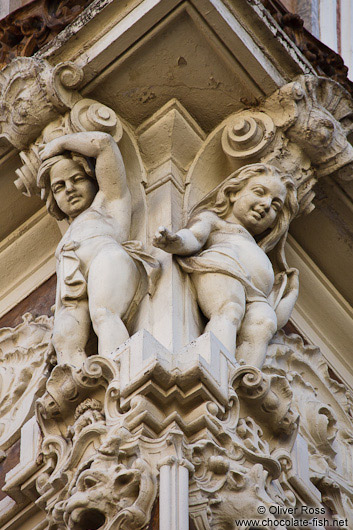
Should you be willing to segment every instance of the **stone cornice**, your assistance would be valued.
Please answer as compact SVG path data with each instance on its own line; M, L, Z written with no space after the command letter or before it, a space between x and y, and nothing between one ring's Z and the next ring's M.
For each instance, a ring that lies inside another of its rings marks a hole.
M264 7L268 10L279 25L313 66L318 74L327 76L338 82L345 87L347 91L353 94L353 83L349 80L347 75L348 71L341 56L315 37L303 26L304 22L298 14L290 13L279 0L261 0Z

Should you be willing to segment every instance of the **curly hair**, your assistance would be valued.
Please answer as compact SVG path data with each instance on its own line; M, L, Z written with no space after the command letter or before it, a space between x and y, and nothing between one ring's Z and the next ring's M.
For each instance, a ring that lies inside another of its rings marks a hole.
M252 178L260 176L274 177L279 178L281 182L285 185L287 192L283 207L278 213L275 223L269 232L266 231L264 236L258 240L258 244L266 253L273 249L280 239L288 230L291 221L297 213L299 208L295 183L289 174L282 173L274 166L262 163L257 163L245 166L230 175L219 187L217 193L215 202L208 209L214 212L221 218L225 217L228 213L231 206L231 202L229 197L230 193L240 191L246 183Z
M68 160L73 162L83 169L84 173L93 180L96 182L94 170L92 163L83 156L75 153L66 154L55 156L48 159L42 163L38 171L37 180L37 184L41 189L41 198L46 201L46 206L49 214L58 220L64 219L68 217L58 206L51 189L50 176L52 168L58 163L63 160Z

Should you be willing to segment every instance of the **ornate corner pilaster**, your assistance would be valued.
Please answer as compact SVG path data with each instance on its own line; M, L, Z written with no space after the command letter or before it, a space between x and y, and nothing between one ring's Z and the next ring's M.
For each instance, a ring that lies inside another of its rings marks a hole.
M187 350L173 356L145 331L133 337L108 359L97 356L90 357L81 369L63 365L55 367L47 384L47 391L37 404L37 418L44 436L42 445L43 467L37 479L38 503L48 514L49 528L78 529L88 520L100 523L99 528L117 528L142 529L148 522L155 499L159 491L161 526L180 530L187 525L189 509L197 528L218 528L220 523L228 524L246 508L248 514L258 506L276 504L280 496L285 503L287 497L278 479L282 470L280 460L273 457L260 425L267 422L266 408L270 402L272 414L280 407L281 387L273 383L255 406L249 406L236 385L250 370L240 368L212 335L203 336ZM285 439L292 440L292 429L282 429L283 409L272 420L279 434L276 444ZM258 418L254 410L259 407L259 402L264 403L262 415ZM287 416L290 405L290 393L288 395ZM269 488L269 476L274 484Z
M306 503L321 510L329 506L335 517L352 518L352 396L330 377L320 352L279 331L291 315L298 291L298 272L287 267L283 248L291 219L312 209L313 187L318 178L333 174L347 179L353 160L353 150L347 138L353 128L352 105L343 89L330 80L305 75L282 87L257 107L231 114L207 136L180 103L171 101L135 131L113 109L79 94L82 71L70 62L53 67L35 59L18 59L0 74L2 138L20 150L23 166L17 170L17 187L29 195L42 193L51 214L58 205L60 189L42 186L42 175L52 177L46 166L43 171L41 154L47 162L51 149L72 150L96 159L96 183L88 164L77 165L69 155L60 167L68 181L73 167L83 177L85 205L76 211L66 204L70 226L57 251L59 281L53 337L48 347L51 324L46 319L28 325L38 333L33 339L34 374L24 370L11 376L7 387L16 394L5 413L18 415L19 425L28 420L29 408L19 414L26 395L23 383L35 381L31 397L42 439L35 461L7 476L6 490L14 499L29 495L46 514L48 530L86 530L90 526L104 530L142 530L148 524L158 495L160 502L160 530L185 530L190 516L197 530L235 530L237 520L252 518L274 522L278 515L291 514ZM242 220L229 214L239 193L255 177L262 197L270 198L273 218L265 224L265 207L245 203ZM205 216L196 244L181 246L199 216ZM43 375L44 350L51 354L55 346L59 364ZM143 249L164 219L167 226L160 229L151 254ZM101 347L102 338L109 339L118 329L123 330L110 350ZM208 273L234 283L200 284ZM98 347L85 350L92 324L98 339ZM160 270L155 255L163 262L160 280L142 267ZM10 351L3 364L22 357L23 351ZM63 355L65 339L81 339ZM5 446L13 437L11 429L3 435ZM268 313L251 316L255 305ZM133 294L122 301L121 297L130 286ZM102 287L102 282L115 272L114 280ZM101 250L99 266L90 268ZM244 244L253 259L241 253ZM13 337L23 332L18 328L9 333ZM265 329L252 333L264 321ZM75 332L65 331L69 321ZM217 317L228 326L217 325ZM122 287L114 289L122 277Z

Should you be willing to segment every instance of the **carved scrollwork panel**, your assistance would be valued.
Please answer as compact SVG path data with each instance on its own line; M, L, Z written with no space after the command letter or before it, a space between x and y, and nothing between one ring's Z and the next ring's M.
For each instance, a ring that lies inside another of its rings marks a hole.
M34 403L45 390L47 368L46 363L46 356L48 352L52 327L52 318L44 316L35 318L27 312L23 317L23 322L15 328L4 328L0 330L0 446L3 450L8 448L19 435L20 428L33 412Z
M350 507L353 497L353 492L350 487L352 476L352 468L351 464L353 423L351 410L352 396L347 388L330 377L328 367L318 348L308 345L304 345L303 340L298 336L286 336L282 331L275 339L270 347L268 362L264 368L265 373L277 373L287 378L293 393L292 406L300 416L299 431L308 445L310 475L312 483L319 489L323 497L324 504L330 507L335 517L351 520L353 512ZM342 498L345 494L350 501L343 506Z

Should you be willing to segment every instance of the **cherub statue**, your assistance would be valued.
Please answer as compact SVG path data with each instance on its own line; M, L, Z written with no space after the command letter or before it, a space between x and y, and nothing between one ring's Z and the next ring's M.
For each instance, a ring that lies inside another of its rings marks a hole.
M126 324L134 309L147 291L146 286L146 269L158 270L158 262L142 250L142 244L137 241L129 241L131 218L131 197L126 178L124 163L118 146L110 134L99 132L80 132L59 137L42 146L39 152L43 162L39 170L37 182L44 191L48 212L58 219L66 218L70 226L56 249L57 267L57 289L54 325L52 341L59 363L68 363L79 367L86 358L85 347L89 337L91 321L98 340L98 354L107 356L129 337ZM95 159L95 170L85 157Z
M208 320L205 331L212 331L231 352L236 352L237 359L244 359L247 363L261 368L265 359L268 344L277 330L284 326L290 316L298 294L298 270L289 269L285 261L283 248L289 225L298 210L296 189L292 178L270 165L259 163L246 166L232 174L215 189L208 194L192 211L187 227L174 234L161 226L155 236L154 245L175 255L183 271L190 274L201 310ZM272 263L267 255L271 251Z

